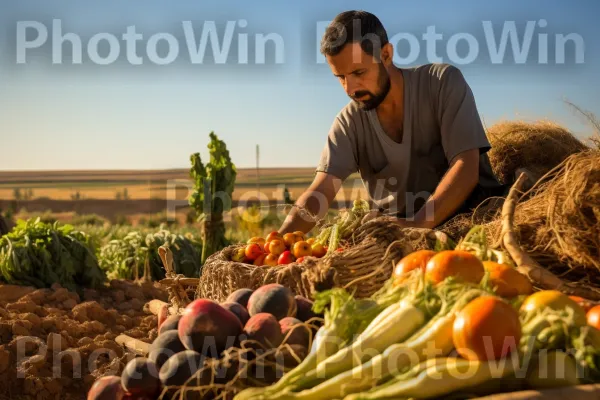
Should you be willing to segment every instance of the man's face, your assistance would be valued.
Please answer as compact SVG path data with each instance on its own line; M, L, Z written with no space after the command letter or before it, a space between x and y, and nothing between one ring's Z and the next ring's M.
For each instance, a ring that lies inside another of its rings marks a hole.
M340 53L334 56L327 56L326 59L333 73L339 80L348 96L354 100L362 109L367 110L374 109L384 100L388 93L390 88L390 79L387 71L384 65L373 57L364 52L361 48L359 43L350 43L344 47Z

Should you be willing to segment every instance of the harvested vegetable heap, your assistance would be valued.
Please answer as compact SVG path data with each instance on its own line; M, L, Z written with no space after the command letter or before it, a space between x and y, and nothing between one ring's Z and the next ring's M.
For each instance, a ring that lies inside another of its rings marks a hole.
M467 398L499 392L557 387L599 382L600 360L598 321L594 327L591 315L586 319L586 310L573 298L554 290L535 291L526 278L510 265L481 259L482 251L465 251L460 243L456 250L416 251L401 259L393 276L382 289L368 299L353 300L372 304L358 313L355 306L341 311L336 317L337 323L331 321L326 312L326 325L317 332L316 345L302 363L269 387L244 389L233 400L400 399L442 398L451 394L454 398Z
M165 278L165 272L158 254L158 248L163 245L168 245L172 252L175 261L176 273L189 277L198 277L201 269L200 256L201 258L202 244L189 237L172 233L164 228L155 233L150 233L144 236L140 231L129 232L124 238L112 240L100 249L98 257L101 268L107 272L107 276L111 279L139 279L146 273L150 274L151 279L157 281Z
M96 288L105 281L105 277L89 244L89 238L85 233L75 230L69 225L50 224L41 222L39 218L35 220L20 221L10 233L0 238L0 267L1 277L4 282L12 284L45 288L57 283L66 288L73 291L82 287Z

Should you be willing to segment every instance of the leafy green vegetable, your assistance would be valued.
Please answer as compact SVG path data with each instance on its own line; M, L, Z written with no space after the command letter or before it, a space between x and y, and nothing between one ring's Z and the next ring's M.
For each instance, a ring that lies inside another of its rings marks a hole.
M191 159L192 166L189 172L195 188L189 199L189 203L196 211L198 218L202 223L202 236L203 246L201 258L202 265L209 256L228 245L225 235L225 226L223 222L223 213L231 209L232 195L237 174L236 167L231 161L228 151L224 142L219 139L212 131L209 136L211 140L208 146L210 155L210 160L208 164L204 165L201 160L199 153L192 154Z
M49 287L55 283L74 291L81 287L98 287L105 281L106 277L100 266L91 246L90 237L83 232L74 230L73 225L60 225L57 221L51 224L42 222L39 218L25 221L20 220L11 232L0 238L0 278L8 284L28 285L40 288Z
M201 265L200 260L202 245L192 237L173 233L165 229L161 229L156 232L144 235L141 231L132 231L121 239L113 239L101 248L98 256L101 268L105 271L110 279L137 279L143 276L146 263L148 264L152 280L160 280L165 278L165 270L158 254L158 248L167 243L173 254L174 260L174 267L177 274L182 274L188 277L199 277Z

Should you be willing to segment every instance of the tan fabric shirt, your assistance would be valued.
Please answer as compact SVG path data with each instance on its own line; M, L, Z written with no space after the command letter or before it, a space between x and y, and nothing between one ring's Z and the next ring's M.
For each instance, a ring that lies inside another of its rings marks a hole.
M463 151L476 148L480 149L480 170L479 189L493 189L502 187L493 173L486 152L491 148L479 116L473 94L459 69L448 64L427 64L410 68L401 68L404 79L404 118L402 143L395 142L384 132L375 110L363 111L352 101L343 108L334 120L321 156L317 171L327 172L344 180L352 173L358 172L372 200L383 212L409 216L417 212L434 191L448 169L450 160Z

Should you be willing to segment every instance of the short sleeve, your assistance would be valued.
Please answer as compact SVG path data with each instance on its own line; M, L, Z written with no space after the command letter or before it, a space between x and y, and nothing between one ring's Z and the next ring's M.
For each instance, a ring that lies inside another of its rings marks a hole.
M441 76L440 81L440 92L438 108L439 112L441 136L442 143L446 157L449 162L460 153L468 150L479 149L481 154L487 152L491 147L484 130L472 91L460 70L453 66L448 66Z
M349 126L343 122L342 118L338 115L335 119L331 127L317 167L316 172L324 172L333 175L342 180L345 180L350 175L358 170L354 148L349 132Z

